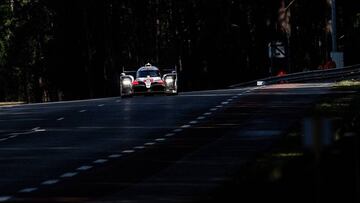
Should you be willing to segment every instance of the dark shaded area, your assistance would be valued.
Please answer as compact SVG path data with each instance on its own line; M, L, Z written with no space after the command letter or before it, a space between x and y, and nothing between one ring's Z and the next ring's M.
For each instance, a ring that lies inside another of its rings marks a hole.
M257 157L255 161L247 164L239 170L236 177L228 182L211 196L197 202L210 202L249 201L254 202L270 200L277 202L328 202L332 201L337 202L358 202L360 198L360 184L359 155L360 150L359 129L360 121L357 109L359 109L359 98L358 93L350 95L331 95L324 98L315 107L310 109L307 114L308 117L319 117L334 118L332 126L334 133L334 140L332 144L327 146L319 146L319 149L304 146L303 129L302 124L295 125L281 140L265 153ZM318 109L324 104L330 104L334 104L324 109Z
M225 185L210 197L198 202L241 201L261 201L270 200L278 202L319 202L327 202L331 201L344 202L357 202L359 199L359 155L359 141L358 137L345 137L331 147L323 151L321 159L317 160L311 151L307 151L303 154L303 149L299 148L299 140L288 138L264 156L259 157L255 163L249 164L240 171L235 179ZM293 154L296 156L279 157L280 153L289 154ZM291 150L289 146L292 146Z
M331 50L331 40L329 28L330 8L326 0L316 1L306 0L294 2L287 11L285 17L279 12L283 2L285 6L290 4L291 0L259 0L255 1L241 0L217 0L210 2L203 0L79 0L75 1L21 0L2 0L0 4L0 101L9 101L20 100L29 102L42 101L50 101L115 96L119 94L118 79L123 68L134 70L148 61L162 68L177 66L179 72L180 90L194 90L226 87L231 84L270 75L269 70L271 63L268 57L268 43L272 41L283 41L287 46L288 59L274 59L272 74L280 70L291 72L315 69L326 60ZM359 2L338 1L338 26L339 50L344 52L346 65L360 63L356 53L359 48L360 20Z

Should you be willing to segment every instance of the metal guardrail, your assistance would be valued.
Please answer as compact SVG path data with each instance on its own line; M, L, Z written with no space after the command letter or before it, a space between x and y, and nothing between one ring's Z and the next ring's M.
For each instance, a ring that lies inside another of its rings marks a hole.
M341 68L337 68L324 70L318 70L302 72L290 74L282 76L275 76L257 80L241 83L230 86L230 88L234 88L259 85L258 82L260 82L260 85L264 85L282 83L306 82L316 81L320 81L338 79L348 79L356 76L360 76L360 64L355 65Z

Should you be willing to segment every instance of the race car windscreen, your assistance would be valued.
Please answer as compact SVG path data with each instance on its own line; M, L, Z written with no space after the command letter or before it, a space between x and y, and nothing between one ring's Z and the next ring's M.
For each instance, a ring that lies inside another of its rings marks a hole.
M138 71L137 74L138 79L140 76L140 78L149 76L152 77L160 77L160 72L157 70L141 70L143 71Z

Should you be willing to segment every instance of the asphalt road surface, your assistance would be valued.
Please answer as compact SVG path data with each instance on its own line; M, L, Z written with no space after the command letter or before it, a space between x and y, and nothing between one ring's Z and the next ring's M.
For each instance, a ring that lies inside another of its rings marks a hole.
M0 107L0 202L8 201L13 202L199 202L211 199L211 194L229 180L245 164L252 161L256 155L267 150L291 128L301 120L307 109L323 95L329 93L331 84L285 84L262 87L182 93L176 96L141 96L123 99L115 98L42 104L34 104L9 107Z

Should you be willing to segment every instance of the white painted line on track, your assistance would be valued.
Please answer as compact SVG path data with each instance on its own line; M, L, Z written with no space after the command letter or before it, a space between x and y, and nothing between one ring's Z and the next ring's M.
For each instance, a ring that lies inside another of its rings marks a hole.
M128 154L133 153L136 151L134 150L123 150L122 153Z
M151 146L157 144L153 142L149 142L144 144L146 146Z
M85 171L90 169L94 167L93 166L89 166L85 165L86 166L82 166L76 169L80 171Z
M97 160L96 160L92 163L99 164L104 163L108 161L107 159L99 159Z
M176 129L172 131L176 133L178 132L182 132L184 130L182 129Z
M109 155L108 158L114 158L112 159L116 158L119 158L123 155L119 154L111 154L113 155Z
M218 110L218 108L211 108L210 111L214 111Z
M99 104L98 107L102 107L106 104Z
M57 121L61 121L65 119L64 117L61 117L57 119Z
M92 102L99 101L99 102L104 100L106 99L106 100L110 99L114 99L117 97L109 97L111 98L105 98L93 99L81 100L65 101L54 102L42 103L37 103L27 104L17 105L18 107L35 106L48 106L56 104L73 104L77 103Z
M154 140L157 141L161 142L166 140L166 138L159 138Z
M232 99L237 99L239 97L237 96L233 96Z
M35 191L39 189L35 187L32 188L27 188L17 191L20 193L30 193Z
M220 104L225 105L229 104L229 102L223 102Z
M12 133L8 134L9 136L10 137L2 138L1 137L0 142L7 141L8 139L12 139L18 137L20 135L26 135L35 133L40 132L44 132L47 130L45 129L41 129L40 127L36 127L36 128L31 129L31 131L18 133Z
M217 108L222 108L223 106L222 105L218 105L218 106L215 107Z
M10 201L8 200L12 199L12 196L0 196L0 202Z
M68 178L76 176L78 173L76 172L70 172L68 173L64 173L64 174L59 177L61 178Z
M32 131L37 132L45 132L47 130L45 129L38 128L38 129Z
M190 122L188 123L190 124L198 124L198 121L192 121Z
M233 99L227 99L228 103L229 102L233 101Z
M48 180L41 183L43 185L52 185L57 183L60 181L57 179L51 179L53 180Z
M185 125L181 126L181 128L190 128L192 126L190 125Z
M140 149L138 150L145 149L145 146L137 146L133 148L136 149Z
M164 136L166 137L171 137L175 135L175 133L169 133Z
M193 94L185 95L183 94L178 96L185 97L218 97L227 96L231 96L231 94Z
M41 129L37 127L38 128L34 128L30 130L32 131L17 133L12 133L8 134L9 136L10 137L0 139L0 141L6 141L4 140L15 138L20 135L27 135L39 132L44 132L47 130L45 129Z
M211 112L206 112L208 113L204 113L203 115L208 116L212 114Z
M88 110L80 110L79 113L83 113L87 111Z
M206 118L207 117L201 116L196 118L198 119L196 120L202 120Z

